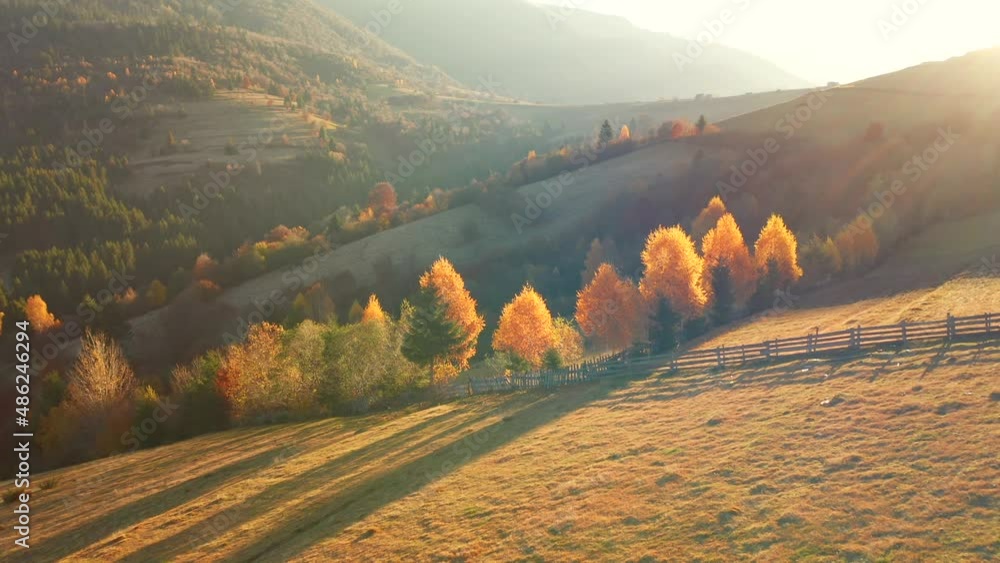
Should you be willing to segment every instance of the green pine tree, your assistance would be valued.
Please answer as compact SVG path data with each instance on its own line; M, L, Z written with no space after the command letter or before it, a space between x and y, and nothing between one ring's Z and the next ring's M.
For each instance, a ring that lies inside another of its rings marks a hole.
M416 364L430 369L430 384L434 385L434 369L440 359L450 356L463 341L459 327L447 318L446 309L433 289L422 289L413 299L402 324L406 327L401 351L405 357Z
M681 319L680 315L673 310L668 301L664 299L660 299L652 320L650 327L650 341L653 354L660 354L669 352L676 348L678 344L678 339L677 335Z
M614 139L615 135L609 121L605 120L602 125L600 131L599 136L599 140L601 144L606 144L610 142Z
M780 279L779 266L776 260L769 261L766 273L760 278L756 291L750 300L749 305L750 312L760 312L768 309L774 306L775 294L780 288Z
M710 319L713 325L718 326L727 324L732 321L735 304L735 300L733 284L730 269L725 264L720 264L710 271L711 281L714 297L710 313Z

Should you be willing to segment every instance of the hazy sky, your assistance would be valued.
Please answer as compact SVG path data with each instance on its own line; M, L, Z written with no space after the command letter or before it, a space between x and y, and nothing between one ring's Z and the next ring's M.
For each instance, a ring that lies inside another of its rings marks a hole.
M731 10L730 23L723 25L716 42L746 50L774 62L789 72L816 83L831 81L847 82L903 68L931 60L941 60L977 49L1000 45L1000 0L565 0L539 0L549 4L623 16L639 27L692 39L706 28L704 22L720 19L723 9Z

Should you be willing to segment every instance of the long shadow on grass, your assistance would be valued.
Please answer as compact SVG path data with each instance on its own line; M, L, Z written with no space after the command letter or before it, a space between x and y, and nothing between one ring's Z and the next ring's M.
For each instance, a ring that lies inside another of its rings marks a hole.
M462 429L475 423L471 420L452 431L454 439L430 452L404 464L368 478L355 479L323 497L305 502L277 526L238 552L225 554L226 560L288 560L326 537L333 536L385 506L417 491L468 463L509 443L528 432L558 419L567 412L604 397L627 381L619 380L564 388L550 395L536 392L514 395L476 418L480 420L487 417L505 415L502 419L474 432L462 433ZM267 498L288 498L297 494L320 489L338 474L349 474L350 469L337 471L344 460L335 460L264 491L260 496ZM239 523L248 522L274 508L257 499L256 506L249 502L232 510ZM135 555L135 560L158 556L149 549ZM379 457L396 454L390 449L378 448Z
M464 410L452 409L446 412L429 418L386 437L351 450L324 463L248 498L239 504L225 509L221 516L206 515L204 519L199 519L187 528L157 542L144 547L125 559L129 561L161 560L194 548L251 520L275 508L261 498L292 498L304 491L312 490L389 455L399 456L448 434L454 434L496 413L493 409L476 414L456 424L446 424ZM425 437L420 434L426 430L432 430L435 434ZM294 463L293 455L286 463ZM304 487L307 482L316 484Z
M286 446L277 441L274 447L200 475L195 476L173 486L129 503L86 523L64 531L56 536L46 539L36 547L39 551L36 555L54 558L62 558L78 550L91 546L117 531L170 510L223 486L230 480L268 466L283 454ZM302 440L319 439L326 435L343 433L343 425L313 425L306 425L305 432L295 437ZM120 473L117 469L108 472L98 479L102 487L112 488L117 481L131 477ZM259 432L252 432L247 437L256 436ZM183 452L176 455L184 459ZM210 451L202 451L207 456Z

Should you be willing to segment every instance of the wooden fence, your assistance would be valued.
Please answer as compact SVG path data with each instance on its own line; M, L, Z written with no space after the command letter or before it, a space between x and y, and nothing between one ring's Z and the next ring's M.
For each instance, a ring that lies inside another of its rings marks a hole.
M982 315L966 317L954 317L950 315L942 321L937 321L853 328L841 331L828 333L813 332L803 337L770 340L759 343L692 351L680 354L649 355L639 350L629 350L615 354L609 354L558 370L540 371L490 378L471 378L467 381L453 384L446 389L446 394L453 397L536 388L548 388L613 376L630 375L661 369L671 370L733 366L756 361L768 361L782 358L810 356L876 346L897 345L905 346L910 342L932 340L953 340L967 338L991 338L1000 335L1000 313L987 313Z

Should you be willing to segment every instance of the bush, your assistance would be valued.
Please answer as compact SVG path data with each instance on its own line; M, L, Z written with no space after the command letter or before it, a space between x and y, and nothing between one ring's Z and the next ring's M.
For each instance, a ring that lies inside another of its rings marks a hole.
M170 425L174 437L185 438L202 433L225 429L228 425L225 400L219 392L217 384L217 375L223 363L223 355L219 352L213 351L195 359L190 365L175 367L172 373L170 389L172 402L176 403L179 408L178 415L172 419Z
M388 322L384 323L364 323L331 327L325 332L324 362L325 366L319 386L321 399L334 412L357 414L366 412L375 406L397 396L415 381L419 373L418 367L405 359L401 351L403 335L397 323Z

